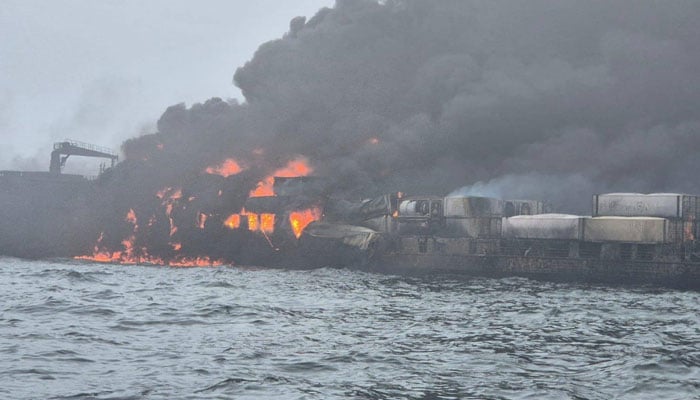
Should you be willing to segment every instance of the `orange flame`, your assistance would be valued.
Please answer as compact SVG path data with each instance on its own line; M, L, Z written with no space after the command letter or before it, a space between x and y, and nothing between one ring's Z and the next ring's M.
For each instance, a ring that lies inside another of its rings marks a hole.
M275 196L273 188L274 182L274 176L268 176L262 181L258 182L256 188L250 192L249 197L260 197Z
M133 259L134 257L134 250L133 246L135 239L133 235L125 239L121 242L125 249L124 254L127 258L128 259Z
M177 232L178 231L178 227L176 226L172 217L170 218L169 219L170 227L170 231L169 235L170 237L174 236Z
M259 227L259 221L258 214L254 213L244 213L243 215L247 216L248 224L248 229L251 231L257 231Z
M168 191L172 189L170 188L164 188L156 193L156 195L159 199L163 200L165 196Z
M224 223L224 225L230 229L237 229L240 227L241 219L239 214L233 214L227 218Z
M208 218L208 215L203 213L199 213L198 216L197 224L198 228L203 230L205 227L206 222Z
M305 228L312 222L319 220L321 217L321 213L320 209L316 208L313 208L304 210L291 212L289 218L290 224L295 235L297 239L300 238Z
M263 213L261 214L260 215L260 229L265 233L272 233L274 232L275 220L275 214Z
M235 159L230 158L227 159L221 164L217 166L212 166L205 169L205 173L219 175L224 177L228 177L240 173L244 169Z
M135 213L133 209L130 209L125 219L128 222L134 225L138 224L137 223L137 218Z
M182 196L182 192L181 188L174 189L170 187L166 187L157 192L156 195L159 199L164 200L168 200L173 201L181 198Z
M256 188L250 192L249 197L259 197L274 196L274 177L296 177L307 176L314 171L306 159L302 157L288 162L286 166L275 171L270 175L266 177L261 181L257 183Z
M133 235L122 241L124 247L124 251L116 251L112 252L100 249L100 245L105 234L101 233L96 244L92 255L81 256L73 257L76 259L102 263L115 263L131 265L141 264L154 265L165 265L175 267L208 267L225 265L223 260L213 260L208 257L198 257L194 258L179 256L169 260L164 260L160 258L149 255L146 248L141 248L141 254L136 256L133 245L136 238ZM170 243L175 251L179 251L183 246L179 243Z
M241 219L245 217L247 223L248 229L253 232L259 231L266 234L274 232L276 214L266 213L259 214L248 212L243 208L240 213L230 215L223 224L230 229L238 229L241 224Z

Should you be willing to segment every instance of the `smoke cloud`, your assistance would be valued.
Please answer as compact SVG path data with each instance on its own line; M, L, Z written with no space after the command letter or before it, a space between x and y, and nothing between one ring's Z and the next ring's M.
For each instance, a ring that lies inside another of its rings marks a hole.
M345 194L366 196L396 190L414 193L443 193L478 182L497 182L499 195L539 198L550 197L557 207L570 211L586 212L591 191L677 191L700 192L700 182L692 176L700 165L699 151L700 55L700 4L694 1L659 2L593 1L534 1L526 2L397 0L393 1L338 1L333 9L323 9L307 21L296 17L285 37L262 45L250 61L236 71L233 79L247 100L242 104L215 99L191 107L173 106L161 116L156 134L129 141L123 146L129 160L146 156L156 141L166 144L169 174L178 175L229 156L247 158L254 148L265 148L270 170L298 153L309 158L319 174L333 177ZM488 183L478 186L488 193ZM163 169L158 164L149 172Z

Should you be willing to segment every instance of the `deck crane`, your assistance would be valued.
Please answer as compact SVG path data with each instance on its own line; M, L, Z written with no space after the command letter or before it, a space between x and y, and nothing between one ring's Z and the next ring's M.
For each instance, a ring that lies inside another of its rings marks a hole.
M111 159L111 167L114 167L119 157L114 151L108 148L67 139L65 141L54 143L53 150L51 154L50 172L54 174L60 174L62 169L65 165L67 160L71 155L76 156L102 158Z

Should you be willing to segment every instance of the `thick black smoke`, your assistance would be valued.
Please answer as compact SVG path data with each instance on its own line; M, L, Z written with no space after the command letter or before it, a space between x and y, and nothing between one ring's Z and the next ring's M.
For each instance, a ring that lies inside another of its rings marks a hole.
M284 38L263 44L248 63L235 72L234 81L247 99L241 104L214 99L188 108L180 105L169 108L158 122L158 133L125 142L127 162L143 163L143 182L158 186L231 156L257 166L252 149L265 149L264 175L296 154L307 156L319 174L334 178L340 192L358 197L397 190L408 192L444 194L462 186L479 183L475 188L505 196L551 198L560 209L586 213L591 193L598 191L676 191L700 193L699 167L700 129L700 3L696 1L577 1L573 0L512 2L501 1L339 0L333 9L323 9L307 21L296 17Z

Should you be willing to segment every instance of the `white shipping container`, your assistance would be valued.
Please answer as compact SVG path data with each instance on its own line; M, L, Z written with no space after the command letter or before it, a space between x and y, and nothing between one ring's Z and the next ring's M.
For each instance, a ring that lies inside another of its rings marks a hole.
M683 195L672 193L641 194L637 193L613 193L609 194L593 195L593 216L624 216L631 217L635 216L644 217L683 218Z
M502 235L504 238L521 239L549 239L572 240L583 240L584 219L589 218L581 216L564 214L541 214L539 215L526 215L503 218L502 227Z
M669 242L669 223L667 219L654 217L596 217L585 220L584 233L584 240L595 242L613 241L635 243L665 243Z
M473 218L445 218L445 227L442 232L443 236L452 237L489 238L495 238L500 236L501 228L501 218L497 217L477 217Z
M534 215L541 214L545 213L545 207L543 202L535 200L504 200L504 216L509 217L521 215Z
M504 201L499 199L484 197L474 197L457 196L453 197L446 197L444 200L444 217L460 217L464 218L479 217L502 217L504 213Z

